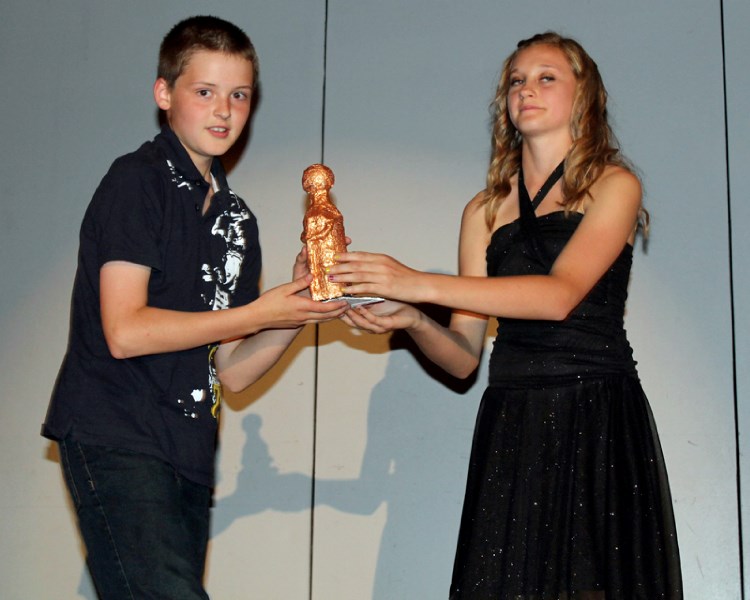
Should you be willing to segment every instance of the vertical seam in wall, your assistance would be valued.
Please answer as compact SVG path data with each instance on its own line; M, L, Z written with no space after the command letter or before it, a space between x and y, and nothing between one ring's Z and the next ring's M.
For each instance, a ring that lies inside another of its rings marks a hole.
M317 426L318 404L319 374L319 357L320 347L319 340L320 326L316 323L314 341L314 379L313 402L313 420L311 482L310 513L310 528L308 596L309 600L313 600L314 556L315 513L316 497L316 473L317 451ZM325 135L327 55L328 21L328 0L324 0L324 16L323 25L324 29L323 46L323 62L321 118L321 133L320 162L325 163Z
M732 382L734 414L737 504L740 592L740 597L744 600L745 596L742 509L741 465L738 389L737 386L736 334L735 323L735 300L733 270L733 243L730 162L728 101L727 96L727 79L726 64L724 0L720 1L720 15L724 116L724 133L727 197L727 216L729 275L730 322L731 330Z

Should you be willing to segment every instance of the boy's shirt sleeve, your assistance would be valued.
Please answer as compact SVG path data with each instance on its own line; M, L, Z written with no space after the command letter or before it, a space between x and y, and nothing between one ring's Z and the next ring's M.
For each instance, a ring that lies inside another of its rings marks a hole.
M158 240L164 217L163 196L160 179L155 170L135 169L115 164L99 186L92 202L94 234L96 240L98 267L110 261L126 261L146 266L159 271L162 267L162 258Z

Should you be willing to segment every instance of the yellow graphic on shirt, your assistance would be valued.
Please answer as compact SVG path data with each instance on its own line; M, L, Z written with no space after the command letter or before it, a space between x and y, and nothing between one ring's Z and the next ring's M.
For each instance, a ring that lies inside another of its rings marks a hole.
M222 397L222 390L221 383L218 377L215 365L215 355L219 346L217 344L209 347L208 361L209 363L209 389L211 390L212 402L211 415L218 420L221 407Z

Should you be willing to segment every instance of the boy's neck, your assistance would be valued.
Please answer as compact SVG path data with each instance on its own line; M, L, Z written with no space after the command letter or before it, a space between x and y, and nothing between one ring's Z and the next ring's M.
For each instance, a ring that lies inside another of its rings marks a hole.
M210 184L211 182L211 168L215 157L197 153L192 151L186 142L175 129L168 116L168 126L186 153L189 159L200 175L203 180Z
M211 168L213 160L212 159L204 163L202 160L200 164L193 162L201 176L207 183L211 184Z

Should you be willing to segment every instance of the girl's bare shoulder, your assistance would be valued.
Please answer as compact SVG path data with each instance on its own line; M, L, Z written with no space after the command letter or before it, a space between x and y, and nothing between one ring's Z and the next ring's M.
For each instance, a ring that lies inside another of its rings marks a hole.
M592 193L596 194L596 191L609 192L614 192L619 191L632 193L634 192L641 193L641 183L639 178L630 170L624 167L616 165L608 165L597 180L592 187Z
M487 192L486 190L481 190L467 203L464 209L464 216L473 215L478 212L483 212L486 204Z
M608 165L591 187L584 202L583 212L588 213L594 206L599 209L610 204L626 204L637 209L641 206L642 191L640 179L631 171L624 167L616 165Z

